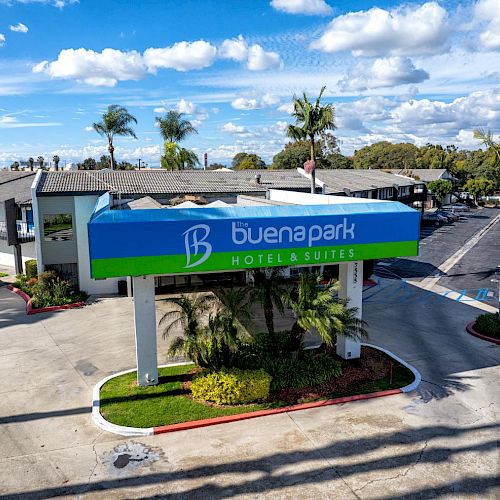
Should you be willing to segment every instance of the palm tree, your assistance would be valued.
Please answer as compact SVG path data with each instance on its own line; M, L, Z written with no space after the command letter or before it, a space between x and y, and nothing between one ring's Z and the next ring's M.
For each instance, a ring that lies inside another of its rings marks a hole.
M285 305L284 298L288 293L288 282L282 273L283 269L282 267L254 269L251 272L253 279L253 286L251 289L251 297L260 304L263 310L266 325L270 338L272 346L276 347L276 342L274 324L274 307L282 316L284 313Z
M294 96L294 111L292 114L296 120L296 125L288 125L287 135L291 138L297 141L302 140L309 140L310 146L310 160L304 165L307 173L311 173L311 193L315 193L315 142L316 138L326 131L335 129L335 111L332 104L321 105L321 99L326 87L323 86L314 104L310 102L305 92L301 98Z
M38 156L37 159L37 161L39 165L39 169L43 169L44 163L44 157L42 156Z
M335 296L338 290L338 283L331 283L325 286L321 286L322 276L318 273L302 272L300 276L298 288L285 298L286 303L292 308L296 316L296 320L291 330L291 335L297 349L299 349L305 332L310 330L315 329L327 345L333 345L338 335L356 338L361 338L367 335L365 328L366 323L356 317L356 309L347 307L345 301L338 300Z
M33 171L34 160L31 156L27 161L27 163L31 171Z
M494 141L493 134L488 130L487 132L481 129L476 129L478 130L474 130L474 138L479 140L489 149L494 153L494 162L493 166L496 167L500 166L500 143Z
M232 323L240 334L246 333L246 330L242 324L251 321L252 315L250 311L252 303L252 298L248 288L244 287L239 288L220 288L215 291L218 301L220 302L221 308L229 317Z
M171 143L177 143L182 141L187 138L190 134L198 133L196 129L189 120L184 119L185 114L170 109L164 117L157 117L156 121L160 129L160 133L165 141Z
M166 300L177 307L165 313L159 322L159 327L163 327L163 338L168 338L176 328L182 328L184 336L178 336L173 339L169 349L169 354L174 355L180 353L184 354L195 363L201 366L205 366L207 357L206 348L206 343L203 334L203 327L200 322L200 317L209 310L213 299L207 295L199 294L191 297L184 295Z
M55 168L56 171L58 171L59 161L60 163L60 157L57 155L53 155L53 158L52 158Z
M200 162L198 156L192 151L184 148L180 148L177 154L177 160L180 170L187 169L192 169L201 163Z
M138 139L134 131L130 125L132 122L137 124L137 119L129 113L127 109L118 105L109 105L107 111L102 116L102 121L97 123L93 123L94 130L102 136L106 137L108 141L108 148L111 158L111 168L115 170L115 165L113 140L114 136L130 136Z

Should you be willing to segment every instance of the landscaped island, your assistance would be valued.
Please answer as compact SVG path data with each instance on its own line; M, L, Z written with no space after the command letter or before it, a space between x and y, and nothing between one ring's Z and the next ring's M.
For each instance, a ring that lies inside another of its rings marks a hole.
M366 337L365 323L356 317L356 311L337 297L337 283L324 284L319 274L303 272L296 283L282 277L278 269L253 270L253 287L219 290L214 294L193 294L167 299L173 307L159 321L168 339L177 327L183 334L171 339L169 354L182 354L191 360L191 364L160 368L158 386L137 387L136 372L125 373L108 380L100 389L100 413L108 422L127 427L148 428L266 410L284 408L303 403L401 388L413 382L415 377L412 371L382 351L363 345L360 359L346 360L335 355L335 341L338 334L360 339ZM249 335L250 308L260 303L268 332ZM283 312L286 307L292 308L294 320L288 331L274 332L274 310ZM303 340L306 331L317 331L320 347L305 350Z

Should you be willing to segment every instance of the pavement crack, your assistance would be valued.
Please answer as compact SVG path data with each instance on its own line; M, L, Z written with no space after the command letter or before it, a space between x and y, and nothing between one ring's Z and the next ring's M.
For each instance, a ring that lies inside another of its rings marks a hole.
M94 452L95 458L95 464L91 471L87 480L87 484L90 484L90 481L98 465L98 459L97 452L95 448L96 447L96 443L94 443L92 447L92 451Z
M356 493L360 491L374 483L384 481L388 481L399 478L404 477L414 468L418 465L421 460L424 453L428 445L428 440L425 440L424 445L420 451L414 463L410 464L406 469L406 470L393 476L381 478L377 478L369 481L361 487L354 490Z

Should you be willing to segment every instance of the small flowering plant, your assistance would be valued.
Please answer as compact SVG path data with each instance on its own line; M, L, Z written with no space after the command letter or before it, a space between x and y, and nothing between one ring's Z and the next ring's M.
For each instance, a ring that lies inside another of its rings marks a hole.
M308 174L312 173L315 168L315 161L313 160L308 160L303 163L304 168L305 172Z

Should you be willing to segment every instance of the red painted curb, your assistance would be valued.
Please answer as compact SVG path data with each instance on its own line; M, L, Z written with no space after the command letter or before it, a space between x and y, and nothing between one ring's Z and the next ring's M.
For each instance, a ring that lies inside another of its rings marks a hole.
M497 345L500 345L500 339L498 339L484 335L476 331L474 328L476 321L472 321L466 325L466 331L470 334L483 340L488 341Z
M399 389L392 389L390 390L380 391L372 393L349 396L326 400L300 404L280 408L258 411L226 416L168 425L156 427L154 427L154 435L158 434L193 429L220 424L233 422L277 414L315 408L356 401L370 399L404 393Z
M363 286L374 286L378 285L378 283L370 279L363 281Z
M42 308L33 308L31 301L31 297L21 290L11 285L7 285L5 288L14 293L20 296L26 303L26 311L27 315L31 315L40 313L47 312L62 310L71 309L85 306L85 302L79 302L68 304L56 306L50 306Z

